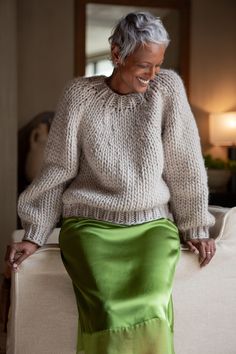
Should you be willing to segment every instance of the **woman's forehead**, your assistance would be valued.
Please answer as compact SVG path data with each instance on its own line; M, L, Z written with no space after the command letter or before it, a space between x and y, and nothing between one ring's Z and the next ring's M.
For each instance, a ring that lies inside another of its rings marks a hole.
M129 55L127 59L134 60L134 61L139 60L162 60L164 57L165 51L165 47L162 45L149 42L151 43L143 44L141 45L136 48L134 52Z

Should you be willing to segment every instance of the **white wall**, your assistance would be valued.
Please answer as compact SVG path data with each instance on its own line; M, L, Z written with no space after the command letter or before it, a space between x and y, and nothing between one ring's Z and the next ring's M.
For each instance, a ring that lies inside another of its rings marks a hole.
M196 116L202 139L203 146L206 150L210 147L209 143L208 128L208 116L210 112L216 112L227 111L236 109L236 67L235 63L236 53L236 4L235 0L192 0L192 13L191 58L190 93L190 97ZM218 154L225 155L225 151L214 150Z
M0 214L0 272L2 271L3 265L3 261L5 250L11 234L16 226L16 214L15 210L16 204L16 173L17 163L16 158L17 152L16 147L17 125L17 74L16 70L17 66L16 35L16 0L0 0L0 79L0 152Z
M19 129L37 114L46 110L55 110L57 102L65 83L73 77L73 59L74 30L73 13L73 0L48 0L44 1L38 0L20 0L18 3L18 71L19 79L18 83L19 101L19 120Z

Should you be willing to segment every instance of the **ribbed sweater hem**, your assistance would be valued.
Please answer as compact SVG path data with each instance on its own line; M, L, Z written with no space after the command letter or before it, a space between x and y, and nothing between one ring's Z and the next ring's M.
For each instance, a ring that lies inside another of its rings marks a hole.
M106 210L99 208L86 205L64 205L63 212L63 217L71 217L75 216L84 217L111 222L119 224L123 224L127 225L138 224L161 218L167 218L173 221L173 217L169 210L168 205L160 205L154 208L146 210L126 211L118 211Z

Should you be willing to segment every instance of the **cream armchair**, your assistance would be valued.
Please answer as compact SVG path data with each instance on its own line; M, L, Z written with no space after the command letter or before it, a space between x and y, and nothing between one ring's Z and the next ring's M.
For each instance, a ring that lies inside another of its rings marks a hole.
M217 253L209 265L203 268L199 267L197 257L183 248L176 272L173 294L175 313L175 342L176 354L236 354L236 337L235 333L236 325L236 208L228 209L216 207L210 207L210 211L217 217L216 225L211 229L211 233L217 240ZM60 256L60 252L57 242L59 229L55 229L48 241L51 244L46 244L24 262L17 273L12 274L11 305L8 324L7 347L7 354L76 354L77 326L77 310L71 282L63 266ZM13 235L13 239L19 241L22 237L24 231L18 230Z

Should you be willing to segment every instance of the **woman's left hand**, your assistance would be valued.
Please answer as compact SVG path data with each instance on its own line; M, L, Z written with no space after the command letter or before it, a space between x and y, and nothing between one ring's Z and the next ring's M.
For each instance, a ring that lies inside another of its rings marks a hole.
M202 267L208 264L211 260L215 254L216 251L215 240L211 238L207 238L209 239L194 239L187 241L186 240L186 244L189 248L192 253L200 255L199 256L199 262L201 267Z

